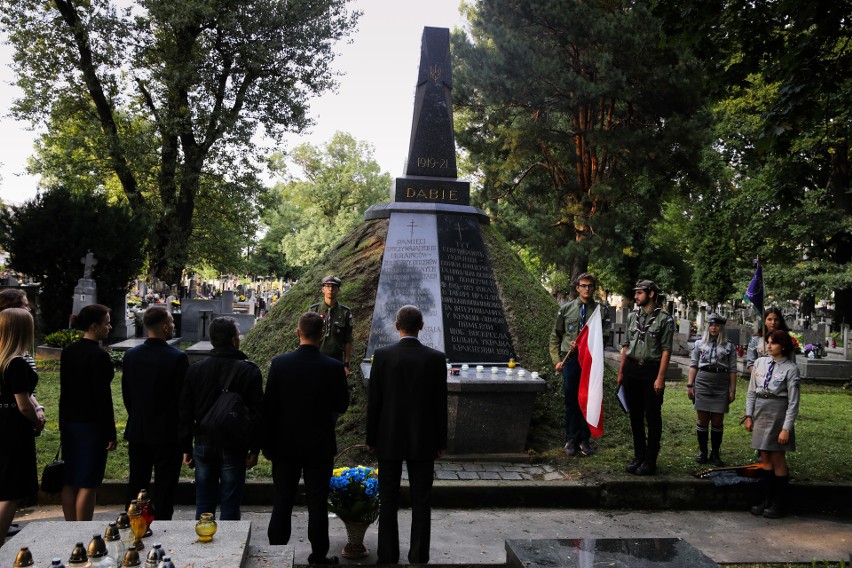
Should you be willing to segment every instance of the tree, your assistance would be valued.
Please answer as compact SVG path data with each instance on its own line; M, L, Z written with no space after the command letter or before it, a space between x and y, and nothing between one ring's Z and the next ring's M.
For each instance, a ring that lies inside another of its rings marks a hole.
M850 116L852 102L852 33L849 28L850 3L825 1L803 3L790 0L696 4L685 0L656 0L653 9L663 20L670 42L701 54L715 99L725 112L728 127L720 146L741 183L743 211L755 216L742 218L753 227L752 256L760 251L776 274L782 292L812 303L812 296L833 290L837 321L852 322L852 154ZM778 244L777 234L786 235L786 244ZM736 121L744 121L748 128L742 130ZM764 209L754 212L755 203Z
M390 174L381 171L374 159L372 145L355 140L349 133L336 132L329 142L319 148L306 143L295 148L289 158L301 171L301 177L297 178L287 175L283 155L276 158L276 168L288 179L274 188L278 193L278 204L270 214L268 224L275 235L281 235L280 248L289 264L297 268L309 266L325 255L330 248L362 221L367 207L387 199L392 181Z
M104 195L88 193L73 193L63 188L56 188L42 193L20 206L5 210L0 215L0 246L10 254L10 266L37 279L41 283L40 296L41 314L47 333L67 327L72 308L73 291L83 271L80 259L91 251L98 261L93 270L93 278L97 281L98 301L114 308L123 308L123 301L129 284L142 268L143 254L137 243L145 229L137 221L126 204L110 204Z
M300 130L308 124L306 110L308 98L334 85L330 67L333 43L352 32L359 14L346 12L347 0L139 0L129 5L108 0L0 0L2 26L14 47L17 82L25 94L12 110L17 117L54 125L70 119L85 125L98 170L113 172L129 205L137 215L150 215L150 273L167 282L176 283L187 263L201 189L207 181L226 193L257 174L257 148L252 138L260 131L277 139L287 130ZM259 187L250 180L244 187Z
M640 263L624 251L642 252L644 246L628 237L647 239L649 226L658 221L663 198L690 179L706 130L699 69L687 52L667 47L660 40L660 25L641 3L601 1L581 2L499 0L478 2L469 10L470 34L454 33L455 99L458 107L457 139L477 169L481 185L480 203L492 211L507 239L524 241L545 261L574 277L588 268L590 257L604 259L625 274L622 286L639 276ZM620 231L628 221L635 231Z

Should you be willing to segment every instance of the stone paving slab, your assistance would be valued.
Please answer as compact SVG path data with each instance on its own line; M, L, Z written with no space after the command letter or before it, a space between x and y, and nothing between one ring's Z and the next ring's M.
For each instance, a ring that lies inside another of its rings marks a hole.
M794 515L775 520L756 517L744 511L630 511L551 508L526 508L432 509L432 527L431 564L500 565L506 562L505 541L516 539L678 538L687 541L714 561L721 564L784 563L815 563L847 561L852 547L852 518L823 515ZM307 533L308 514L303 506L294 510L290 546L294 547L295 564L306 564L310 549ZM280 547L269 547L265 537L272 506L243 508L243 522L252 521L251 545L276 551ZM62 512L58 505L26 510L15 519L23 525L31 520L61 520ZM334 516L329 519L330 555L339 555L346 542L346 531L341 521ZM377 529L375 523L367 530L365 544L371 553L361 561L351 561L341 558L341 565L374 565L376 560ZM400 524L401 558L404 563L409 544L410 510L402 509L399 515ZM99 527L114 519L121 506L99 507L94 514ZM177 506L174 519L189 520L194 519L194 506ZM18 535L6 544L17 551ZM287 567L286 563L273 562L270 566ZM266 564L247 564L259 568Z

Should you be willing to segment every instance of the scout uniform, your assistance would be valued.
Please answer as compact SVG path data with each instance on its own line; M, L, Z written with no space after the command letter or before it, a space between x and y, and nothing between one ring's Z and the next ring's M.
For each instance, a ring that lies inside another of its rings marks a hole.
M723 414L729 411L730 396L732 385L731 375L736 373L737 352L734 345L721 334L723 328L719 328L719 336L713 339L707 334L708 340L700 339L696 341L691 353L690 367L696 369L693 382L688 382L687 389L695 389L688 392L693 399L694 409L712 414ZM695 425L699 448L699 453L695 460L698 463L707 463L708 459L707 449L708 437L712 437L712 448L709 461L718 467L723 465L719 453L723 436L723 426L712 427L712 431L708 430L708 423ZM708 317L707 324L717 324L724 326L726 318L714 313Z
M746 397L746 416L752 418L752 449L770 452L796 451L794 424L798 416L800 396L800 379L797 365L786 356L776 360L770 357L761 357L756 360L751 376ZM760 481L764 496L763 502L751 508L752 514L759 515L770 518L777 518L784 515L784 506L788 496L789 473L781 477L771 470L761 470L763 476ZM782 429L789 433L789 440L787 444L779 444L778 438Z
M659 307L655 307L649 314L640 308L630 314L628 322L628 332L623 347L627 347L626 354L627 359L623 368L623 386L630 417L634 448L634 459L628 467L628 472L643 475L656 472L656 461L660 448L662 429L661 409L663 401L663 393L657 395L654 390L654 384L659 371L663 351L672 352L674 325L673 317ZM660 291L654 282L649 280L639 280L634 290L654 291L658 295ZM645 421L647 421L647 439L645 431Z
M336 301L330 306L322 301L310 306L309 310L320 314L324 320L322 337L320 345L320 352L348 364L344 359L345 345L353 342L353 322L350 308ZM342 280L333 276L329 276L323 279L322 284L330 284L340 286Z
M603 335L607 337L611 325L608 308L603 304L593 301L589 306L582 302L580 297L562 306L558 311L554 327L550 336L549 348L554 365L564 360L562 371L565 412L564 417L565 439L566 439L565 450L570 457L579 449L583 455L590 455L595 452L588 444L590 430L579 405L578 395L581 370L575 350L566 360L566 356L571 349L570 345L577 337L597 306L600 311Z

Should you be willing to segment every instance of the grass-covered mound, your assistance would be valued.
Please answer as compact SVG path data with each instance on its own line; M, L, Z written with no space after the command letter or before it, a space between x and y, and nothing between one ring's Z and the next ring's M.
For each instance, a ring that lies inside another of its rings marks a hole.
M343 280L338 300L352 309L354 321L353 374L350 380L353 386L351 407L338 424L339 444L341 448L364 442L366 415L366 394L358 365L366 351L388 224L387 220L368 221L350 233L318 263L305 273L302 278L248 334L243 345L244 350L266 372L272 358L278 354L294 349L297 344L295 329L298 318L310 305L321 300L321 278L328 274L335 274ZM522 262L490 226L482 226L482 232L515 348L520 364L532 370L538 370L549 382L547 391L538 396L527 446L539 452L561 446L562 403L561 384L553 376L547 346L550 331L558 305L540 284L526 269Z

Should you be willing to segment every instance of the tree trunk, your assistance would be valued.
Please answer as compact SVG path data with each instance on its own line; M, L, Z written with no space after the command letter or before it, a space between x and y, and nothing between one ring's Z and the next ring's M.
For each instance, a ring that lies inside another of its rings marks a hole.
M836 207L848 217L852 214L852 203L849 198L850 178L849 149L848 139L844 137L840 138L831 157L831 164L832 168L830 184ZM852 324L852 287L847 286L843 288L834 290L834 301L835 305L834 322ZM852 235L844 231L839 233L832 239L833 251L832 260L839 266L848 265L852 260Z

